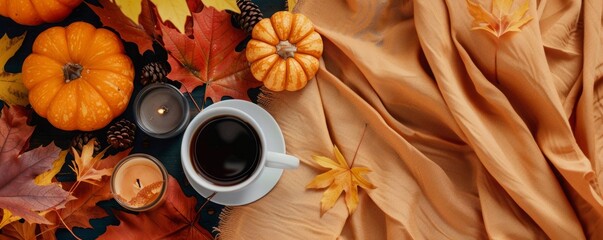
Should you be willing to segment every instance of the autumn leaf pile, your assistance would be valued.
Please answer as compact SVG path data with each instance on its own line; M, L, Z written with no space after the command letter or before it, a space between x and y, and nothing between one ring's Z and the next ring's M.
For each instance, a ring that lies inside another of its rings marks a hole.
M55 177L65 163L68 150L63 151L52 143L48 145L28 150L28 140L34 131L34 127L27 124L28 116L30 111L17 105L9 107L5 106L2 110L0 118L0 165L2 169L0 176L0 208L2 208L2 218L0 225L3 235L20 239L30 236L42 235L46 238L54 238L54 232L59 228L91 227L89 219L108 216L106 212L95 204L100 201L111 199L111 195L107 184L114 165L122 158L129 154L129 150L101 159L104 153L93 157L94 140L89 142L84 148L80 156L73 148L74 160L71 165L77 177L76 182L58 182ZM22 217L26 222L18 222Z
M88 2L84 3L97 15L104 26L115 30L124 41L136 44L139 54L154 51L153 45L157 44L165 49L169 54L168 58L171 71L167 78L182 83L181 91L185 93L191 92L198 87L206 85L203 102L207 99L217 102L226 96L239 99L249 100L247 90L261 86L250 73L244 51L240 52L235 51L235 47L244 40L247 35L241 30L233 27L230 21L231 15L225 11L240 12L235 0L183 0L179 1L163 0L98 0L99 5ZM0 99L7 103L24 106L28 104L27 91L22 82L20 73L7 73L0 69ZM10 39L6 36L0 38L0 66L4 66L8 60L21 46L24 35Z
M130 149L104 158L105 150L93 157L94 139L85 145L80 154L72 148L73 160L69 166L76 176L75 182L58 182L55 177L65 163L68 151L64 151L52 144L23 152L27 147L27 141L35 128L26 124L28 112L25 108L19 106L3 107L0 119L0 164L4 172L0 176L0 206L2 210L0 219L1 239L55 239L55 232L60 228L66 228L77 238L72 230L74 227L91 228L90 220L108 216L107 212L96 203L112 199L109 181L115 164L130 153ZM153 238L158 236L173 237L184 239L212 239L212 235L198 224L198 212L194 209L198 201L192 197L186 197L175 179L170 176L166 202L157 209L137 215L116 211L116 215L121 221L120 226L110 227L102 237L106 239L116 239L126 236L145 236ZM21 217L26 221L20 222Z
M129 154L130 149L106 157L106 150L94 155L94 140L87 143L80 152L73 149L62 150L53 143L33 149L29 149L29 140L36 128L27 124L34 112L27 108L28 102L27 90L23 85L20 73L4 73L4 67L12 56L22 47L26 34L13 37L5 35L0 38L0 91L0 99L4 106L0 115L0 222L0 239L34 239L39 238L54 239L56 230L65 228L76 238L73 228L91 228L90 220L108 216L107 211L96 204L113 198L108 182L116 163ZM245 39L246 35L243 31L232 26L229 12L240 12L234 0L188 0L184 1L158 0L99 0L97 4L84 2L99 18L104 27L112 29L126 42L134 43L140 55L155 51L156 46L163 47L168 54L168 62L172 71L168 77L181 83L182 92L191 92L201 86L205 86L204 100L210 98L214 102L220 101L224 96L249 100L247 90L261 85L250 75L244 52L236 52L234 48ZM115 215L122 221L118 228L121 233L125 229L149 236L160 236L158 231L171 233L165 236L185 236L197 239L211 239L212 235L198 224L197 199L184 196L176 180L170 179L167 198L173 200L156 209L149 216L148 225L140 224L133 228L129 225L145 219L145 214L134 215L117 211ZM62 170L70 171L75 177L74 182L58 182L55 176ZM114 239L111 235L111 227L107 238ZM155 225L161 225L166 228L156 228ZM164 216L158 221L156 216Z
M238 99L249 100L248 90L261 86L261 82L256 81L251 75L244 51L238 52L234 49L248 36L245 32L232 26L231 21L231 15L224 10L239 12L235 0L222 1L206 0L201 2L190 0L186 1L167 1L151 0L131 1L117 0L113 2L109 0L98 0L102 7L88 4L93 11L98 15L105 26L115 29L124 40L136 43L140 53L153 49L153 43L158 42L168 53L168 62L172 71L166 77L181 83L180 90L184 93L189 93L199 87L204 86L204 98L200 102L204 104L207 99L217 102L226 96ZM136 9L137 3L142 5Z
M22 153L27 144L27 141L33 132L33 127L27 125L26 109L18 106L10 108L3 108L0 118L0 164L3 168L3 172L0 176L0 208L12 212L9 215L13 214L23 218L32 223L50 223L44 217L39 215L39 211L44 211L53 208L63 208L69 195L66 191L56 184L48 184L41 186L33 181L37 176L51 169L52 164L59 157L60 149L53 144L43 147L41 147Z

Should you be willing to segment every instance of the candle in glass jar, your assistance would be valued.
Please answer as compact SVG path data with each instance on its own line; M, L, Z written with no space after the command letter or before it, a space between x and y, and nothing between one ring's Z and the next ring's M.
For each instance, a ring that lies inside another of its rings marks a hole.
M146 154L132 154L119 162L114 169L111 179L111 190L116 201L125 208L134 211L143 211L151 209L161 204L164 198L164 195L167 185L168 174L164 166L155 158Z
M178 89L171 85L163 83L155 83L147 86L140 91L135 100L134 107L136 121L140 128L142 130L149 135L158 138L167 138L172 137L180 133L184 130L189 119L189 105L182 93Z

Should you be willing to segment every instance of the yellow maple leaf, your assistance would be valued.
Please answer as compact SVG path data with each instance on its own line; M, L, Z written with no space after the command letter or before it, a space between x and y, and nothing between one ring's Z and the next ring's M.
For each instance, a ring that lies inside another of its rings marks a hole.
M191 16L191 14L187 4L185 0L151 0L156 6L159 15L164 22L168 20L173 23L176 28L182 33L186 32L185 31L185 27L186 21L187 16Z
M0 67L2 67L0 70L0 99L10 104L25 106L29 103L27 94L29 92L22 82L21 73L8 73L4 71L4 67L8 61L17 51L21 46L26 34L25 32L23 35L12 38L10 38L5 34L0 40Z
M236 0L202 0L203 4L207 7L212 7L219 11L228 10L233 11L231 12L241 13L241 12L236 2Z
M187 16L191 15L190 11L186 2L186 0L149 0L154 3L157 8L157 12L163 21L168 21L172 22L177 29L181 32L185 32L185 25ZM138 20L140 14L142 10L142 0L112 0L121 10L124 15L134 22L140 24Z
M52 183L52 180L61 169L63 165L65 162L65 158L68 152L66 149L65 151L61 151L57 159L53 162L52 167L51 169L47 171L42 173L35 178L34 181L37 185L43 186L48 185Z
M143 2L140 0L113 0L113 1L129 19L136 23L139 23L138 20L140 14L142 10L141 2Z
M506 33L520 31L520 28L529 22L533 18L526 13L529 9L529 1L526 0L511 12L514 0L493 0L490 13L482 6L469 0L467 0L468 9L473 18L473 30L483 30L488 32L499 38Z
M321 216L327 211L332 208L343 191L345 191L345 201L350 215L355 211L359 201L358 196L358 191L357 187L359 186L365 189L373 189L376 187L361 175L370 172L371 170L365 167L349 167L346 160L336 146L334 146L334 153L336 161L324 156L313 156L313 160L321 166L330 170L315 177L305 188L318 189L327 188L323 194L321 201Z
M293 10L295 7L297 3L297 0L287 0L287 7L288 11L293 11Z
M73 165L69 167L76 173L76 180L79 182L86 182L95 185L101 180L103 176L111 176L113 168L97 169L95 167L96 163L100 161L107 149L106 149L99 153L95 156L93 156L94 150L94 145L95 139L91 139L82 149L81 156L73 147L72 150L74 157Z
M13 213L6 209L1 209L3 210L3 214L1 219L0 220L0 229L1 229L5 226L13 222L17 221L21 219L21 217L16 216L12 214Z

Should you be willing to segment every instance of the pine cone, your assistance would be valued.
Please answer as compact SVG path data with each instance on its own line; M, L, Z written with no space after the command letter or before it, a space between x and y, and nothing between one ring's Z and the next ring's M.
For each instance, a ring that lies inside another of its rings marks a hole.
M258 6L250 0L237 0L237 4L241 12L240 14L233 14L233 19L234 17L235 22L239 24L239 27L248 33L252 32L253 28L259 21L263 19L263 15Z
M110 125L107 135L107 142L114 148L118 150L123 150L132 146L134 141L136 125L135 124L125 119L122 119L111 126Z
M159 82L163 82L165 77L167 74L164 64L162 64L158 62L151 62L142 67L140 80L143 86L145 86L151 83Z
M88 142L97 137L91 132L82 132L74 137L71 142L71 147L75 148L80 154L83 148ZM96 154L100 152L101 148L100 142L99 142L97 138L94 144L94 154Z

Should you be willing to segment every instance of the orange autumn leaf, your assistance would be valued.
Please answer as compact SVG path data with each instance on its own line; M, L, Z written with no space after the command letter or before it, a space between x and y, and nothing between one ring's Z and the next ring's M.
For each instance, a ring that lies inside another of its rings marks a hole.
M54 239L55 233L59 228L64 228L71 229L76 227L83 228L92 228L91 220L105 217L109 215L103 208L97 205L97 203L114 198L110 190L110 177L103 177L94 184L77 184L80 182L73 182L71 183L63 182L61 186L65 189L71 189L72 195L76 198L66 203L65 208L47 214L46 218L54 224L46 225L39 224L40 232L43 232L42 239ZM96 169L104 169L111 168L117 164L120 160L129 155L132 149L130 148L113 155L107 156L96 164Z
M112 174L113 168L109 168L97 169L95 165L100 161L106 151L106 149L101 152L95 156L93 156L95 139L91 139L82 149L81 156L73 147L72 149L74 157L73 165L69 167L76 173L78 183L79 182L86 182L92 184L97 184L101 180L102 176L109 176Z
M106 217L108 215L106 211L97 205L98 202L108 200L113 197L110 191L110 177L106 177L99 181L99 185L83 184L75 188L73 194L77 199L71 201L67 203L65 208L49 214L48 219L61 228L67 227L71 228L75 227L86 228L93 228L89 220ZM64 188L71 188L73 184L64 183ZM62 225L64 221L65 225Z
M182 83L181 92L192 92L195 88L205 85L204 99L210 99L214 102L219 102L225 95L237 99L249 100L248 90L260 86L262 83L254 79L249 69L249 64L246 59L245 52L237 52L235 47L248 36L243 31L232 26L230 14L205 7L200 13L192 13L192 37L160 23L163 34L164 47L168 52L168 62L172 70L167 76L168 78Z
M493 0L492 4L491 11L487 11L483 6L470 0L467 0L468 8L469 12L473 18L473 25L472 30L483 30L488 32L499 38L506 33L511 32L516 32L520 31L520 28L529 22L533 18L526 13L529 9L529 1L526 0L513 10L511 10L514 4L514 0Z
M365 167L349 167L346 160L336 146L334 146L334 153L336 161L324 156L313 156L313 160L321 166L330 170L315 177L305 188L318 189L327 188L323 194L321 201L321 215L332 208L343 191L345 191L345 200L349 214L353 213L358 205L359 200L357 187L359 186L365 189L372 189L376 188L373 184L363 177L362 175L371 171L371 170Z
M2 233L0 236L0 240L8 239L15 240L13 239L25 240L36 239L36 235L35 231L38 224L32 223L26 222L14 222L2 229Z
M110 177L113 173L109 171L109 175L103 177L93 185L89 184L79 184L75 182L71 184L63 183L65 189L72 189L74 197L78 198L66 204L65 208L58 211L65 224L69 227L74 227L91 228L90 221L91 219L100 218L107 216L107 212L102 208L96 205L98 202L111 199L113 197L110 191ZM129 155L132 149L130 148L116 154L105 157L94 166L97 169L111 169L122 159ZM61 221L52 221L58 223ZM100 153L97 157L102 155Z
M212 235L200 225L198 217L199 212L196 208L198 204L196 197L190 197L185 195L177 180L170 175L167 182L167 189L165 193L165 202L152 210L134 214L122 211L113 211L114 215L121 222L116 226L108 226L106 232L98 238L100 239L195 239L204 240L213 239Z
M89 2L85 2L95 13L97 15L104 26L109 27L116 31L124 41L135 43L138 48L139 53L142 55L148 50L153 51L153 43L158 36L155 30L155 26L157 19L155 15L156 13L155 9L148 0L140 1L126 1L100 0L97 2L102 6L98 6ZM135 16L126 14L132 14L130 8L119 5L125 2L129 2L128 6L136 6L139 7Z

